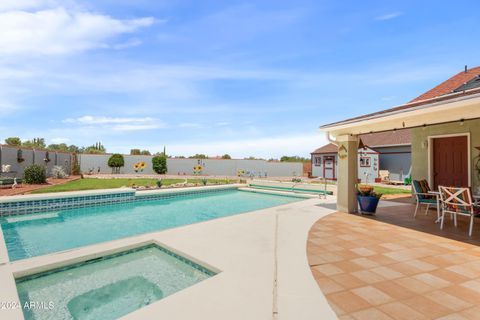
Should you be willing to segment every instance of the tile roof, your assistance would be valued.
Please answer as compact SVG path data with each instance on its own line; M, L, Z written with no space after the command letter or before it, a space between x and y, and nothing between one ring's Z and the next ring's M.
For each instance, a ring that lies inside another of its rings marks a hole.
M335 144L331 143L328 144L323 146L313 151L312 154L319 154L332 153L336 153L338 152L338 148Z
M411 144L411 129L404 129L400 130L382 132L367 134L359 135L365 145L369 147L391 146L400 145L407 145Z
M460 72L428 91L419 96L411 101L409 102L414 102L433 98L450 93L454 92L454 90L458 88L474 78L480 74L480 66L474 68L468 69L465 71Z
M371 148L383 146L407 145L411 144L411 129L401 129L403 130L389 131L385 132L371 133L360 135L360 137L365 145ZM338 147L332 143L330 143L313 151L312 154L316 154L337 153Z
M383 110L376 112L347 119L335 122L321 126L321 128L325 128L352 122L362 121L367 118L374 117L380 117L385 114L406 110L435 102L445 101L456 98L480 93L480 88L476 87L472 89L464 91L455 91L455 90L480 74L480 66L467 70L467 73L463 72L457 74L441 84L421 95L408 103L392 108Z

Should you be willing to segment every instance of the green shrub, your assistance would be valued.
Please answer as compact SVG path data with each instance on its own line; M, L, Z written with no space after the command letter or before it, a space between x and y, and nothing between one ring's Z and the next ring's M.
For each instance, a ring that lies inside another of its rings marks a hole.
M41 184L46 183L46 172L45 167L38 165L33 165L27 166L24 171L24 181L28 184Z
M204 179L201 179L202 184L205 186L207 185L208 181L206 178L202 178Z
M112 168L112 173L120 173L120 168L124 166L124 159L123 155L119 154L113 154L108 160L108 166Z
M167 170L167 160L166 156L162 155L159 155L152 158L152 167L154 171L158 174L166 174Z

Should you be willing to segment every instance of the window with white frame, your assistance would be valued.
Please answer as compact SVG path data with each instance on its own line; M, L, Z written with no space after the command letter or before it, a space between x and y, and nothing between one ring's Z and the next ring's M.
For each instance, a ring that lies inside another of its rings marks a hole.
M360 157L360 167L370 167L371 165L371 157Z
M321 166L322 162L322 157L320 156L314 156L314 165L317 166Z

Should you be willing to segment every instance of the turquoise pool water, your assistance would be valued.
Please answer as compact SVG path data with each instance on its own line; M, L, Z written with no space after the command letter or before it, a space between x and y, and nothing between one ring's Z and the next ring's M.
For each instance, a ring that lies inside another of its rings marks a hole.
M26 320L61 319L101 319L106 320L118 318L208 278L214 275L214 273L155 245L145 247L106 257L22 279L17 279L17 288ZM25 304L33 308L24 308ZM34 308L31 303L36 303Z
M64 210L44 213L13 216L1 219L1 224L10 259L12 261L97 243L175 227L275 206L301 200L301 198L280 196L276 195L239 191L235 189L230 190L184 195L176 197L152 200L139 200L125 203Z

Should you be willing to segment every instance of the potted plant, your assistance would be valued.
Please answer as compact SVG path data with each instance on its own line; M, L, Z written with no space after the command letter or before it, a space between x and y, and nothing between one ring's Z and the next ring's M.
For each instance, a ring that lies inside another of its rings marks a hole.
M375 214L378 204L382 194L375 192L373 186L365 185L360 185L358 188L357 200L360 208L360 212L363 214L367 214L371 215Z

